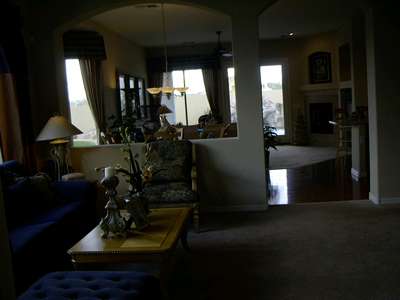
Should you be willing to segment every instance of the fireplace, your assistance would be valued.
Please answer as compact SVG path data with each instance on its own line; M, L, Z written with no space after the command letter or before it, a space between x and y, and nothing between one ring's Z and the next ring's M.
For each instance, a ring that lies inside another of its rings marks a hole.
M328 84L326 85L307 85L302 88L305 98L305 109L307 116L308 130L311 145L320 146L336 146L335 129L333 125L328 122L335 120L335 110L337 109L338 97L338 90L336 86L332 84Z
M333 103L310 103L309 106L310 134L333 134L333 126L328 122L333 120Z

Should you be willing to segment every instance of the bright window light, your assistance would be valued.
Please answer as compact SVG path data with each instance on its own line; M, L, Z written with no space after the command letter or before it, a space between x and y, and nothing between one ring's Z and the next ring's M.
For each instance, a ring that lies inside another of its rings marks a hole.
M167 115L167 119L171 124L194 125L198 124L198 120L200 116L211 113L211 111L206 93L201 69L195 69L191 70L180 70L172 72L172 85L175 87L181 87L185 86L189 88L186 94L186 102L185 100L185 96L178 95L170 96L174 99L164 96L162 98L162 103L170 108L173 113Z
M98 144L97 131L94 118L89 106L86 95L83 83L82 75L78 59L67 59L65 62L66 66L66 70L68 90L68 94L71 117L71 122L83 132L83 134L74 137L73 144L76 147L92 146Z
M234 68L229 68L227 69L228 77L229 92L230 102L230 106L231 122L233 123L237 123L237 114L236 101L235 82L235 72Z
M284 114L283 92L282 81L282 65L270 65L268 66L261 66L260 70L261 74L262 94L263 119L264 123L277 128L277 135L285 135Z
M277 128L277 135L285 135L284 118L283 91L282 81L283 81L282 65L271 65L269 66L261 66L260 69L262 89L262 102L263 118L264 124ZM228 68L227 70L228 78L231 115L231 122L237 122L236 98L235 89L235 72L234 68Z

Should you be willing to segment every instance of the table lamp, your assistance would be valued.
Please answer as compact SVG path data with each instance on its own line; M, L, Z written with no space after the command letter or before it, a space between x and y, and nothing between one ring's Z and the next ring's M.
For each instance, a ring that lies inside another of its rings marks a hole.
M166 114L169 114L173 112L165 105L161 105L158 110L158 111L160 118L161 128L166 128L170 125L166 117Z
M53 160L54 160L56 168L57 179L61 181L61 176L69 172L69 168L67 158L67 148L66 146L69 141L68 138L82 133L79 129L69 122L65 117L61 116L54 116L49 119L44 127L36 139L37 142L45 141L49 141L52 146L50 153Z

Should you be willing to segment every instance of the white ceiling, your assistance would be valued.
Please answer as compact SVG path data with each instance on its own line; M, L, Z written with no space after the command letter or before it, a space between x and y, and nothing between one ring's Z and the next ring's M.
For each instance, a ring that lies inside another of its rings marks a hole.
M193 7L173 4L165 4L165 9L167 36L167 43L170 45L178 45L186 43L199 43L216 42L217 38L216 31L219 30L223 31L223 40L230 40L231 36L231 24L230 17L210 11ZM112 10L96 16L92 20L118 33L139 45L146 46L159 46L163 44L162 29L162 21L160 5L154 8L149 8L141 6L130 6Z
M261 14L259 19L261 39L270 39L279 38L293 31L297 36L303 36L335 30L344 24L351 16L355 0L279 0ZM223 41L231 41L231 24L230 17L215 12L184 5L165 4L165 9L167 29L167 39L169 45L175 45L216 42L216 30L223 30ZM138 44L147 47L158 46L162 45L162 22L160 4L150 8L143 5L135 5L112 10L93 17L92 20Z
M259 18L260 36L263 39L279 38L283 35L288 35L291 31L297 36L305 36L323 32L337 30L351 18L353 11L357 6L358 0L279 0L263 12Z

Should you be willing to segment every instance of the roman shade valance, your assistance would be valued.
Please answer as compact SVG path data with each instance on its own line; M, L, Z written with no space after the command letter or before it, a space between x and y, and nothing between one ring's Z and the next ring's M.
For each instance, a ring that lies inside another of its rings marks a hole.
M64 55L66 59L73 58L83 59L87 59L106 60L106 55L105 46L103 37L97 32L93 31L81 30L71 30L64 33L63 35L64 51Z
M196 69L212 69L218 67L218 60L216 56L210 55L204 55L200 56L184 56L168 57L168 67L169 71L179 70ZM151 73L165 72L165 57L158 57L154 58L147 59L147 66L150 74Z

